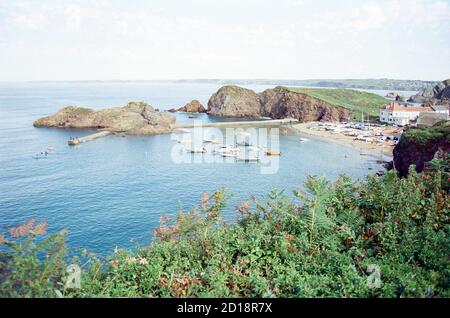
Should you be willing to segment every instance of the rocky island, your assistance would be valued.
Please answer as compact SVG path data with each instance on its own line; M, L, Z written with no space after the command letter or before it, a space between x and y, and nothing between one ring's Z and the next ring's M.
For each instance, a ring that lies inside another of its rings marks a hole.
M362 112L370 116L377 116L381 106L388 101L384 98L374 94L352 90L342 89L321 89L299 88L291 88L279 86L272 89L268 89L261 93L257 93L251 90L237 86L224 86L217 91L209 100L207 113L212 116L227 117L270 117L274 119L293 118L303 122L316 121L341 121L346 120L355 115L360 118Z
M168 111L173 113L178 112L199 113L206 113L206 110L202 104L197 100L192 100L192 101L188 103L184 106L178 109L172 108L168 110Z
M167 133L171 132L175 123L175 117L169 114L157 111L151 106L144 102L131 102L123 107L118 107L99 110L94 110L87 108L69 106L59 110L56 114L36 120L33 125L37 127L79 128L90 128L101 129L113 132L123 132L133 135L151 135Z

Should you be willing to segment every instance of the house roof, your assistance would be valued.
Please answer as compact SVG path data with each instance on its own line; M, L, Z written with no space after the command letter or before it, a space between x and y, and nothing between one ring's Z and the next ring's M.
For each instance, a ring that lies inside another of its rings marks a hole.
M432 119L430 118L437 119L446 120L447 118L447 114L443 113L438 113L433 111L429 111L427 112L423 112L419 115L419 119Z
M449 106L447 105L434 105L430 107L435 111L442 111L447 110L447 111L449 110Z
M384 109L391 111L395 111L414 112L418 112L431 111L431 108L427 107L413 106L405 105L394 102L392 102L388 105L386 105L385 104Z
M420 114L417 121L417 125L419 126L430 127L437 123L441 121L447 120L447 114L443 113L439 113L432 111L430 112L424 112L420 113Z

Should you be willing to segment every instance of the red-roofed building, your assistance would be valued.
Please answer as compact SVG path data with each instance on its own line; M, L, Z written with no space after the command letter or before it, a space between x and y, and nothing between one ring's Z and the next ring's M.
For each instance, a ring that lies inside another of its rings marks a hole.
M389 105L385 105L380 111L380 121L383 122L400 126L408 125L412 121L417 120L421 112L431 111L431 108L428 107L412 106L395 102L391 102Z

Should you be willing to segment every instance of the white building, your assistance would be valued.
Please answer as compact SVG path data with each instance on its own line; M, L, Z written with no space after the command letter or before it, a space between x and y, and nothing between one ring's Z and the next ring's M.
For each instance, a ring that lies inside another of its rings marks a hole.
M414 121L418 119L420 112L431 111L431 109L427 107L420 107L404 105L394 102L392 103L383 107L380 111L380 121L385 123L394 124L400 126L409 125L410 121Z

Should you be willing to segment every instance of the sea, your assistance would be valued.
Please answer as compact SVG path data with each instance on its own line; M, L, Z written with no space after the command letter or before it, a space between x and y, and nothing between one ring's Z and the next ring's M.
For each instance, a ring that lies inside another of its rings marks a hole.
M32 127L34 120L54 113L62 107L72 105L97 109L125 105L130 101L144 101L161 111L183 106L188 102L197 98L205 107L211 95L220 88L221 84L182 82L32 82L0 83L0 231L31 218L48 223L50 233L67 228L69 250L74 251L83 248L101 255L108 255L117 247L132 249L149 244L163 216L175 217L180 211L188 211L199 206L202 193L225 189L227 200L223 213L226 222L234 222L239 216L235 206L254 197L262 202L274 188L292 198L294 189L302 189L307 176L323 176L333 183L342 173L363 181L367 175L383 169L375 156L362 156L359 149L322 139L278 131L274 128L267 131L256 131L279 146L282 155L259 162L236 161L232 158L213 158L212 152L214 145L208 145L208 153L187 155L178 139L190 139L190 133L149 136L123 136L113 135L74 147L66 143L72 137L82 137L94 131L82 130ZM187 114L176 113L177 123L184 124L224 120L203 115L191 119ZM271 86L246 85L246 87L259 92ZM36 154L48 151L47 155L35 159ZM373 91L384 96L388 91ZM223 137L229 133L222 129Z

